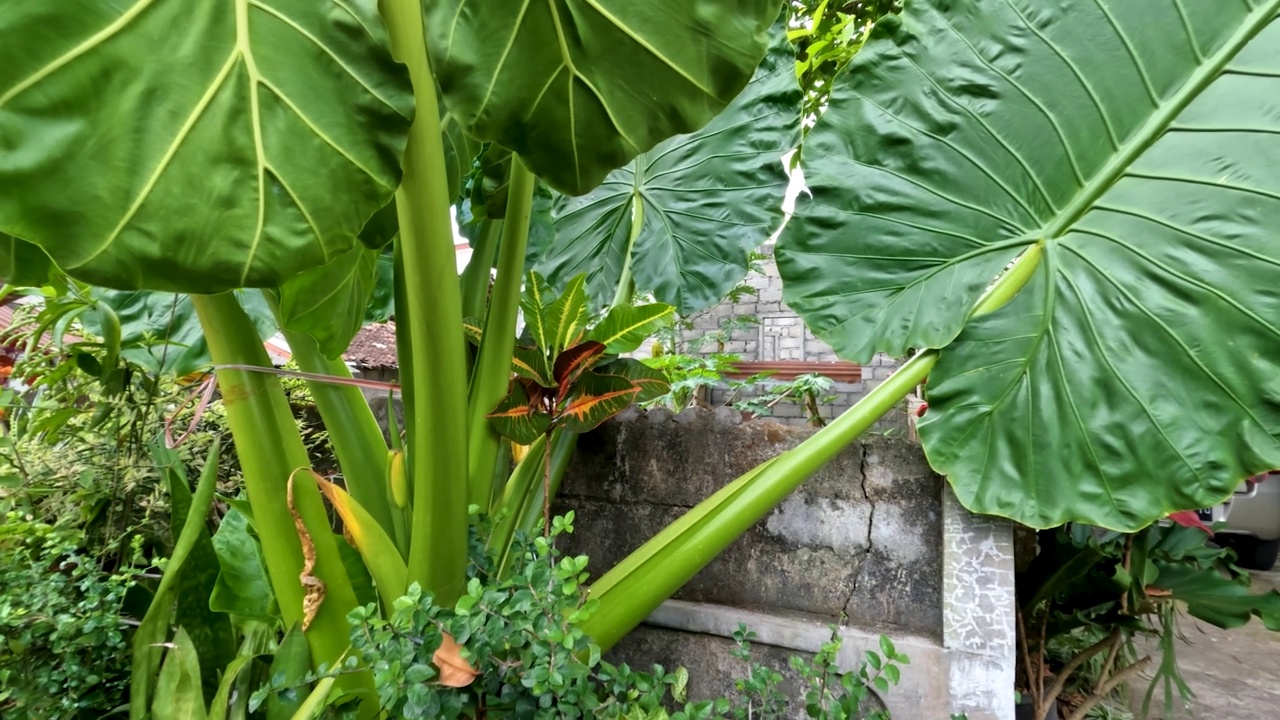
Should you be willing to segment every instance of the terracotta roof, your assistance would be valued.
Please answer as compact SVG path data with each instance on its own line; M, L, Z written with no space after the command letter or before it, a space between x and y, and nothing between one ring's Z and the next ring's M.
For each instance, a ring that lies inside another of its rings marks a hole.
M0 334L7 333L13 324L16 310L25 303L21 302L21 296L12 295L0 301ZM54 339L51 333L47 332L41 336L40 346L47 346L53 344ZM69 334L64 334L62 341L64 345L83 341L80 337Z
M374 370L398 369L398 360L396 350L396 329L394 321L365 325L355 336L343 356L344 360L359 369Z
M772 372L771 378L779 380L792 380L803 374L817 374L827 377L835 382L848 383L859 382L862 378L862 366L842 361L830 362L786 360L788 361L740 361L733 364L733 370L725 373L726 377L740 379L764 372Z

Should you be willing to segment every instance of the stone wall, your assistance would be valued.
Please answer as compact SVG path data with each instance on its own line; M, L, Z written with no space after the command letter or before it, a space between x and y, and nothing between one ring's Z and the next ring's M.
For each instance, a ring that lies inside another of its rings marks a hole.
M689 667L692 698L731 694L733 680L746 669L729 655L732 633L742 621L758 634L756 654L788 675L787 656L814 652L831 636L827 626L836 624L846 644L840 660L851 668L886 632L911 659L900 686L882 698L897 718L927 720L948 718L952 712L968 712L971 720L1011 717L1013 693L1012 553L1008 525L973 518L949 497L942 481L930 470L918 446L901 438L873 436L843 451L710 564L611 652L612 659L643 667L656 663ZM813 430L761 420L746 423L733 411L629 411L582 438L559 498L560 511L574 509L577 529L565 549L591 557L590 571L597 576L694 505L759 463L801 443Z

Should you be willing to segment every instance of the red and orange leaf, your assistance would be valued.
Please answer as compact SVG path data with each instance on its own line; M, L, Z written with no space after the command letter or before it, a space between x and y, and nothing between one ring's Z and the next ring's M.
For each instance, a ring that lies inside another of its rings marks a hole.
M555 390L552 388L547 388L540 385L535 381L525 378L516 378L516 382L519 382L523 387L529 399L530 406L540 410L546 414L550 414L553 406L554 408Z
M628 379L619 376L588 373L580 378L575 389L575 393L564 408L558 413L557 422L566 430L579 433L591 430L629 406L640 392L639 388Z
M556 359L553 367L554 379L558 386L558 397L563 398L569 396L571 387L583 373L594 365L603 354L605 350L605 344L593 341L587 341L563 351Z
M501 435L522 445L528 445L546 433L551 423L551 417L543 411L540 402L533 402L522 380L515 380L510 383L508 394L487 417L492 421L494 430Z
M626 378L640 389L635 401L642 403L656 399L670 392L670 385L669 378L666 372L660 369L651 367L638 360L630 358L618 358L598 367L594 371L602 375L614 375Z

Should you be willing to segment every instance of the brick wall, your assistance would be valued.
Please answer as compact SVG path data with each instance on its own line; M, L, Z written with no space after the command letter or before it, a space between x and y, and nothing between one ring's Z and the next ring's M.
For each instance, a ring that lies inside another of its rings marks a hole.
M741 298L739 302L728 301L689 317L694 327L683 332L683 339L687 344L720 329L727 320L752 316L759 319L759 324L734 329L725 340L722 352L735 354L748 361L777 361L794 360L829 362L840 360L831 347L816 337L783 301L782 281L772 257L761 263L763 272L750 274L744 282L756 291ZM825 418L834 417L855 403L894 371L899 363L888 356L878 355L863 367L863 380L857 383L837 383L833 392L838 399L821 410ZM803 423L805 414L797 404L783 403L774 408L774 416L783 422ZM726 388L714 391L710 400L713 404L721 404L729 400L730 391ZM710 342L691 354L710 354L722 350L715 342ZM901 417L886 418L887 427L905 427L905 410ZM774 246L770 243L761 248L761 252L771 255Z

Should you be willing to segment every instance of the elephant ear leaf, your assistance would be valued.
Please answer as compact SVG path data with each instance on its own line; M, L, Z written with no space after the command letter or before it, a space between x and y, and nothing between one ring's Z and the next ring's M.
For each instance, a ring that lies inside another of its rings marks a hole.
M19 3L5 9L0 57L0 143L16 161L0 166L0 227L40 247L68 274L94 284L116 288L211 293L239 287L274 287L300 271L323 264L349 249L371 214L388 203L396 187L413 107L407 70L392 59L376 4L367 0L344 3L225 2L192 4L178 0L143 0L131 3Z
M613 298L628 262L636 286L687 315L719 302L748 272L750 251L764 243L783 221L782 203L790 180L781 158L799 144L801 128L801 93L795 74L795 53L781 26L775 28L773 45L751 81L726 109L699 131L669 138L609 175L603 183L583 197L560 197L552 208L556 233L549 247L541 251L537 267L555 287L578 273L587 272L589 293L599 303Z
M159 374L184 375L208 365L211 361L205 336L189 296L170 293L95 289L90 291L96 305L78 317L87 331L95 335L104 336L109 332L101 307L114 316L120 327L121 356L147 370ZM266 340L276 333L278 328L268 303L259 289L235 290L234 295L251 320L260 338Z
M431 62L447 105L471 136L513 149L533 172L561 192L580 195L600 183L607 173L671 135L695 131L723 109L744 86L766 50L769 27L780 14L777 0L664 0L660 2L522 2L501 10L465 0L446 0L425 4Z
M379 279L379 252L358 244L328 264L305 271L285 282L279 289L281 322L285 329L307 333L317 341L320 351L330 359L339 358L365 322L368 308Z
M851 360L947 345L927 385L929 408L918 429L931 464L949 478L964 506L1041 528L1077 521L1133 531L1174 511L1211 505L1227 497L1242 479L1280 464L1280 299L1274 283L1280 260L1280 119L1274 100L1280 96L1280 0L1211 4L1139 0L1072 4L1027 0L908 0L901 16L884 19L837 82L828 109L806 139L802 165L813 200L802 204L779 241L777 256L788 302L818 335ZM976 299L1012 258L1034 244L1042 256L1027 286L1005 307L965 323Z
M0 282L21 286L41 286L49 282L53 267L49 257L39 247L0 232Z

